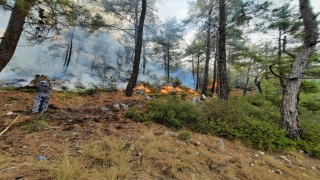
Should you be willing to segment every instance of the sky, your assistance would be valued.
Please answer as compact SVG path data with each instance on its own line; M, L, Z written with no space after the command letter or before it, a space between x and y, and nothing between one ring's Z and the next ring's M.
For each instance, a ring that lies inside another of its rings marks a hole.
M191 0L163 0L162 4L158 3L157 6L159 8L158 13L159 16L162 20L163 21L167 18L175 16L177 17L177 19L181 20L185 19L188 15L188 4L187 2ZM313 12L320 12L320 0L310 0L310 2L313 8ZM193 35L193 31L190 31L190 32L186 34L185 39L188 42L186 43L190 43L191 40ZM259 36L261 35L257 35L257 36L253 37L253 42L255 42L259 41L258 36ZM298 0L291 0L291 2L296 3L298 6ZM319 21L320 19L320 14L318 17Z
M160 4L159 2L157 6L159 8L158 12L159 16L162 20L164 20L168 17L172 17L175 16L179 19L183 19L187 17L188 9L188 4L187 2L191 0L162 0L164 1ZM320 12L320 0L310 0L312 7L313 5L314 12ZM291 0L291 2L296 2L296 4L298 4L298 0Z

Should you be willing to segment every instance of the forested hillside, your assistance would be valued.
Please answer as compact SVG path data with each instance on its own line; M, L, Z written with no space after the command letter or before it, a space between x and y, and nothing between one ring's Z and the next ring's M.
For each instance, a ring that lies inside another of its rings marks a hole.
M194 133L201 138L215 138L228 140L233 145L240 143L241 147L268 153L289 153L297 160L301 157L316 162L320 156L319 118L320 108L319 3L314 0L285 0L281 2L274 0L192 0L187 2L187 10L183 11L185 2L180 1L142 0L65 0L0 0L0 92L2 97L0 129L6 136L0 135L4 144L1 149L13 159L0 158L4 162L12 165L0 168L0 174L17 165L12 163L16 154L25 152L16 149L24 138L35 137L37 132L59 132L96 134L83 142L84 146L76 143L83 143L76 138L73 144L67 147L68 151L74 147L83 152L86 147L88 155L78 157L89 161L91 165L78 167L77 172L83 170L100 174L118 170L119 163L129 163L128 172L133 173L127 176L117 175L106 179L145 179L136 174L135 162L143 172L151 160L162 162L159 157L141 155L144 144L139 147L132 147L132 141L116 147L109 145L98 147L92 144L101 141L104 145L110 128L105 125L116 121L115 129L118 133L129 120L131 124L125 128L138 127L134 136L144 136L145 131L153 125L167 128L175 134L174 138L183 140L180 145L196 145L189 136ZM181 165L189 161L181 158L180 161L154 167L157 174L153 176L151 172L145 172L146 178L171 179L206 179L215 173L222 174L218 179L257 179L257 174L245 168L240 175L236 173L245 166L237 160L223 160L222 165L217 162L199 162L197 167ZM288 179L317 179L319 174L318 166L312 164L310 172L300 173L306 169L302 164L283 158L297 173ZM106 151L116 148L115 152L121 152L124 147L129 154L118 154L114 156L128 155L134 152L137 158L124 158L122 162L111 162L106 154L90 154L90 147ZM40 114L31 114L33 103L38 104L40 87L38 79L46 90L41 89L50 104L42 105L49 110ZM74 179L73 176L61 175L56 165L53 169L47 168L43 169L49 179ZM172 14L177 11L187 13L177 16L164 15L161 7L164 3L167 12L180 4L182 9L172 10ZM270 160L268 170L282 175L283 171L292 172L285 167L279 168ZM51 148L55 154L51 162L64 162L62 152ZM34 146L26 145L28 150L27 157L31 158L30 152L38 149ZM189 150L177 151L176 155L194 154ZM156 147L157 151L170 154L172 151ZM119 139L124 140L127 132L120 132ZM198 170L202 164L207 167L206 172ZM69 166L70 155L65 153L67 166ZM255 165L260 161L244 158L249 161ZM98 177L86 175L78 179ZM19 135L11 139L16 130ZM217 148L205 145L205 149ZM100 171L107 165L109 169ZM32 172L42 169L32 168ZM15 123L15 117L21 121ZM159 134L153 129L152 134ZM36 93L35 100L31 98ZM151 138L145 141L155 141ZM194 172L187 175L187 171Z

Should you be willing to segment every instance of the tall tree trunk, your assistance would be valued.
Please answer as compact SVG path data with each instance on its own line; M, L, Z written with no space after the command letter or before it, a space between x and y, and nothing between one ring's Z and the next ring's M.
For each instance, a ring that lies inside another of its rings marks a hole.
M168 44L167 51L167 75L169 81L170 75L170 62L171 58L170 53L170 39Z
M302 129L299 124L298 109L298 99L300 91L301 84L302 78L304 75L306 66L310 57L314 51L318 40L318 23L313 13L308 0L299 0L300 12L303 20L305 32L304 43L303 47L298 53L295 58L290 71L289 78L286 88L284 92L281 106L280 110L282 119L281 126L284 129L288 132L288 138L295 139L302 135Z
M217 83L216 78L217 80L216 73L216 68L217 70L216 65L216 60L214 60L213 75L212 87L211 88L211 92L213 95L216 87L216 81Z
M197 62L196 77L196 91L199 90L199 78L200 80L199 76L200 62L200 54L197 54Z
M137 43L135 49L135 55L132 73L125 92L126 96L130 97L133 93L133 89L136 85L137 78L138 78L140 62L141 55L142 43L143 29L146 12L146 9L147 5L146 0L142 0L142 9L139 22L138 30L138 34Z
M228 100L229 89L228 84L227 68L226 61L226 17L225 4L225 0L219 0L219 54L218 67L219 75L218 79L219 84L218 85L219 91L218 96L219 98L224 100Z
M194 87L196 85L195 72L195 64L194 66L195 62L194 64L193 53L191 56L192 60L191 58L192 66L192 75L194 82Z
M139 8L138 10L139 0L135 0L134 4L135 10L135 31L134 38L135 46L137 46L138 34L138 29L139 23L138 25L139 21L138 16Z
M213 0L210 0L209 4L210 8L209 6L208 16L207 29L206 49L206 57L204 73L202 88L202 94L206 95L207 94L208 78L209 65L210 55L211 45L210 47L211 31L211 26L212 20L211 16L213 7Z
M25 23L25 19L29 12L31 8L35 3L35 1L33 0L29 0L31 1L27 3L23 3L15 1L14 7L13 7L9 21L5 32L2 38L0 45L0 72L3 70L12 58L14 54L20 38L23 30L23 27Z
M63 67L63 73L66 73L68 69L71 59L72 52L73 48L73 42L75 27L74 25L71 33L71 36L69 40L68 47L65 60Z
M145 44L143 41L143 53L142 57L143 61L142 70L143 71L142 74L145 75L146 61L146 51Z
M247 70L246 79L245 86L244 84L243 96L247 95L246 94L247 89L249 80L250 79L249 75L251 67L251 66L253 59L251 59Z
M278 44L278 67L279 75L283 77L284 76L286 75L284 74L281 60L282 56L282 49L281 51L282 46L281 41L282 33L281 29L279 29ZM286 84L284 80L285 79L280 78L280 80L279 78L280 84L282 88L283 94L286 87Z
M219 57L219 53L218 55L219 49L219 33L217 30L216 35L216 37L215 50L216 48L215 53L215 57L213 71L213 84L211 90L212 94L214 94L214 91L216 87L217 81L217 61ZM216 91L217 93L217 90Z
M259 93L262 93L261 82L262 81L258 80L259 75L258 73L255 77L254 82L257 87L259 91Z

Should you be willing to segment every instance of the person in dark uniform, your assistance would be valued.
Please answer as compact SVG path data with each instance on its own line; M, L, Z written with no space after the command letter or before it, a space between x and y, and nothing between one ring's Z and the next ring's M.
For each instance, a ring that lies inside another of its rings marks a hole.
M50 97L50 87L47 81L40 81L39 85L30 85L31 87L35 87L36 89L36 94L34 100L34 105L32 111L33 113L38 112L39 112L43 113L47 111L48 107L48 105Z

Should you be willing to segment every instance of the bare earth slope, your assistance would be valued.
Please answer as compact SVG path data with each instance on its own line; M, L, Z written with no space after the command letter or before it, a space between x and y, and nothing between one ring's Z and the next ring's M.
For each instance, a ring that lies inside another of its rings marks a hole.
M192 179L264 179L268 180L273 179L320 179L320 160L312 158L305 154L297 152L290 152L279 154L271 154L247 148L238 141L231 141L214 136L192 133L191 139L186 141L180 140L177 136L182 130L175 132L159 124L154 123L150 124L138 123L124 117L125 111L114 106L118 103L126 104L130 107L135 106L142 109L146 107L146 94L127 97L122 92L97 92L84 96L74 96L66 93L54 91L50 100L50 105L48 111L45 115L45 120L49 123L42 129L36 129L35 118L44 117L30 112L33 104L34 92L8 91L0 90L0 133L19 115L16 121L0 138L0 180L22 179L26 180L57 179L135 179L143 180L154 179L179 179L183 180ZM224 141L224 148L220 142Z

